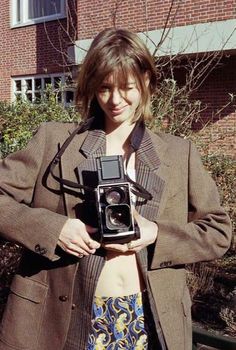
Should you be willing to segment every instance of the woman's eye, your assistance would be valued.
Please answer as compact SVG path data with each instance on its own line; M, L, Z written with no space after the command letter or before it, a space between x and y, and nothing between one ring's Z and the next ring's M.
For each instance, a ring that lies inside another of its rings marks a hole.
M109 88L104 86L105 87L100 87L99 90L100 93L104 93L109 91Z
M122 90L126 91L131 90L135 87L132 85L128 85L123 87L122 86Z

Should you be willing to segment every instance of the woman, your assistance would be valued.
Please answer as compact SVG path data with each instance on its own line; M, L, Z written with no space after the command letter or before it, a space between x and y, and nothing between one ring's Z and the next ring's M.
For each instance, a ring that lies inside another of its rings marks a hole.
M13 240L26 247L18 272L13 280L7 306L3 318L0 337L0 350L15 349L45 350L49 348L61 350L82 349L163 349L174 350L191 349L191 303L186 283L185 264L221 257L229 247L231 235L229 218L221 207L215 185L203 168L197 151L190 141L163 134L156 135L145 128L144 121L150 117L150 100L156 83L155 68L151 55L136 34L120 29L107 29L96 36L89 50L79 73L77 97L82 108L85 123L79 126L73 124L47 123L42 125L25 150L13 154L0 162L0 230L5 239ZM93 190L97 188L97 161L100 157L122 155L127 180L131 185L133 207L131 215L137 225L134 234L129 239L107 241L102 235L97 213L94 209L95 199Z

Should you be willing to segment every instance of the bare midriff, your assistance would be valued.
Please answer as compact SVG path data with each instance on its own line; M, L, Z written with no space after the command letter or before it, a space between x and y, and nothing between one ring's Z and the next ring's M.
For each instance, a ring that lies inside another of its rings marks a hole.
M122 254L110 251L107 251L107 254L105 264L98 281L97 287L95 293L96 296L109 296L113 297L131 295L143 290L145 288L141 273L140 273L135 253L130 253Z

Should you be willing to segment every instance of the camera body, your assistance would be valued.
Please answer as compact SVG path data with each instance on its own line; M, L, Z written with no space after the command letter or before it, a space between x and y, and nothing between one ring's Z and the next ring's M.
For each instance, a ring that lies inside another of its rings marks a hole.
M132 213L132 206L130 184L125 178L123 162L122 156L118 155L113 156L102 156L96 158L96 162L98 178L98 185L96 189L96 201L101 241L108 243L125 243L130 241L135 238L138 238L138 232L135 228L134 219Z

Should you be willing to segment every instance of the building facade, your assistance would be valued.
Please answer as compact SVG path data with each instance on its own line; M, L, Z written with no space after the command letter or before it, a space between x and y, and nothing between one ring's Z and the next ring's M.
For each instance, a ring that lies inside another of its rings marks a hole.
M234 154L235 140L235 103L229 103L231 97L236 94L236 0L219 1L215 0L145 0L122 1L116 0L109 0L105 1L97 0L56 0L52 1L40 0L1 0L0 33L1 37L0 54L0 100L6 100L11 101L20 96L33 101L40 97L46 85L51 84L56 90L61 84L69 86L63 90L61 98L64 103L73 102L73 89L69 88L76 71L75 67L80 64L93 37L101 30L108 27L124 27L138 33L157 57L185 57L201 58L208 53L209 57L214 56L218 64L212 69L213 62L207 67L194 97L200 99L205 105L204 118L209 121L209 126L212 130L212 149L217 152L219 148L228 154ZM207 65L208 60L202 61ZM222 140L222 131L224 135Z
M61 52L66 52L68 34L64 30L67 26L67 12L65 0L61 0L53 2L48 1L16 0L1 0L0 23L0 34L1 38L0 53L0 100L12 101L19 96L26 98L33 101L39 98L47 84L51 84L55 88L66 81L68 70L68 66L66 58Z

